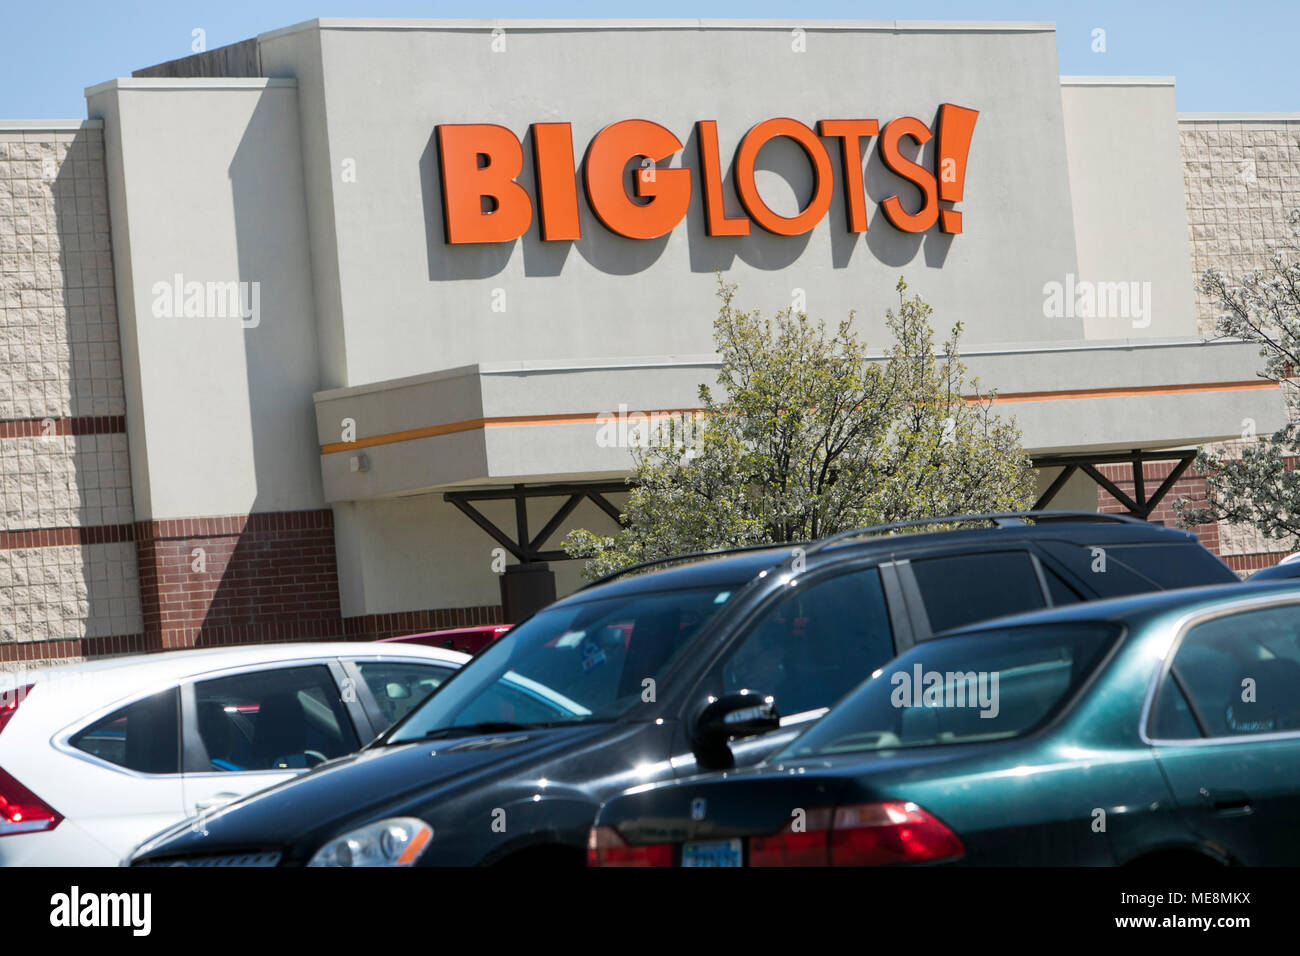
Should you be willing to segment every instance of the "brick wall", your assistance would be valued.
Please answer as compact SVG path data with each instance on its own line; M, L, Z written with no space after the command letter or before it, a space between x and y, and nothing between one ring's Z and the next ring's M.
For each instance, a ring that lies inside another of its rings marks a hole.
M496 624L502 623L503 613L500 605L492 605L368 615L344 619L345 632L348 640L372 640L444 629Z
M1219 269L1231 276L1266 267L1273 249L1295 241L1286 218L1290 210L1300 208L1300 119L1223 118L1215 120L1180 120L1179 127L1194 283L1207 268ZM1214 532L1215 549L1233 568L1242 572L1272 565L1287 553L1300 549L1300 542L1281 542L1263 538L1251 529L1222 522ZM1218 304L1198 289L1196 296L1197 323L1200 334L1213 337L1216 318L1221 310ZM1238 442L1215 446L1220 452ZM1189 485L1198 495L1204 485Z
M1237 275L1265 266L1272 247L1292 238L1286 217L1289 211L1300 207L1300 120L1224 119L1215 121L1180 119L1179 128L1192 261L1196 280L1205 269L1215 268ZM1219 305L1197 290L1197 318L1200 334L1212 336Z
M1179 527L1173 504L1180 499L1199 500L1204 494L1204 478L1188 468L1149 516L1150 520L1161 523L1168 527ZM1126 464L1097 465L1097 470L1131 498L1135 497L1132 467ZM1149 496L1159 487L1177 462L1147 462L1141 467L1145 493ZM1207 548L1218 553L1220 545L1218 524L1200 525L1192 529ZM1098 511L1105 513L1127 514L1127 509L1100 486L1098 492Z
M342 638L332 516L329 510L139 522L136 531L145 634L162 649L269 641Z

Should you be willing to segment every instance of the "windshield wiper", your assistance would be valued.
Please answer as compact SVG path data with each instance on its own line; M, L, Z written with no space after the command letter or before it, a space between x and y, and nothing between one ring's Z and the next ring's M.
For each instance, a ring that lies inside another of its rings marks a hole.
M434 729L423 734L419 739L432 739L450 736L464 736L482 733L493 733L526 730L539 726L500 721L492 721Z

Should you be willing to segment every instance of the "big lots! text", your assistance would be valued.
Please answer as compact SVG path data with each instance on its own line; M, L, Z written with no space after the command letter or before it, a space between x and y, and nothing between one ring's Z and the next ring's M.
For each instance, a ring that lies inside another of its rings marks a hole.
M533 156L533 195L519 180L524 167L524 145L509 128L493 124L444 124L436 130L446 241L452 244L506 242L519 238L531 225L535 208L543 241L580 240L579 182L593 213L608 230L632 239L651 239L667 234L682 221L698 189L709 236L746 236L754 224L770 233L790 237L811 231L829 210L834 189L832 155L837 153L842 164L846 221L850 232L867 232L867 201L861 162L863 146L875 138L885 168L913 184L922 196L919 207L910 213L896 194L879 203L890 225L909 233L924 232L936 224L946 233L962 232L962 213L946 207L962 199L968 153L978 111L945 103L940 107L934 132L922 120L906 115L881 125L876 119L823 119L813 128L791 118L774 118L756 124L740 141L731 167L737 196L746 215L729 217L724 210L723 173L716 120L696 122L699 183L693 182L693 169L666 165L684 146L674 133L658 123L640 119L618 121L601 129L589 143L580 174L577 170L570 122L533 123L529 129ZM803 209L793 216L778 215L763 201L755 180L755 162L764 145L783 136L800 146L814 173L812 195ZM938 137L933 169L904 156L904 140L911 140L913 155L933 137ZM628 191L627 169L635 159L640 161Z

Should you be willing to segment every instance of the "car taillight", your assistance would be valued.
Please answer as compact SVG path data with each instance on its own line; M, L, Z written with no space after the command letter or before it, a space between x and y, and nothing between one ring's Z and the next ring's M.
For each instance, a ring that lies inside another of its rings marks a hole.
M613 827L598 827L592 829L589 834L587 860L588 866L599 867L671 867L673 859L673 846L669 844L641 845L629 845Z
M15 714L19 706L31 690L34 685L29 684L4 691L0 691L0 732L4 729L8 722Z
M780 832L771 836L750 838L750 866L828 866L828 837L833 810L827 808L808 811L804 819L793 821Z
M11 835L52 830L64 819L61 815L4 770L0 768L0 837Z
M792 822L776 835L750 838L750 866L869 866L908 863L936 862L960 857L965 851L958 837L945 825L916 804L908 802L876 802L809 811L805 820Z

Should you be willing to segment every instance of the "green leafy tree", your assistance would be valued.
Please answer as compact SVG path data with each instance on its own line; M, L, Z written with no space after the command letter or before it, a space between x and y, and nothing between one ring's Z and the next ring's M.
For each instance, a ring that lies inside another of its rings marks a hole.
M1300 436L1296 424L1300 396L1295 375L1300 366L1300 262L1295 254L1300 250L1294 239L1274 249L1267 267L1233 279L1217 269L1204 272L1199 287L1224 308L1216 323L1217 334L1256 343L1265 362L1261 377L1277 382L1283 390L1288 421L1278 432L1221 450L1199 448L1194 467L1207 478L1204 498L1176 500L1174 506L1181 524L1187 527L1223 520L1252 527L1267 538L1284 539L1300 535L1300 475L1290 464L1300 452ZM1287 216L1294 237L1300 237L1300 209ZM1243 438L1254 438L1253 422L1243 422Z
M850 528L909 519L1026 508L1032 503L1035 482L1014 421L993 415L994 393L980 395L978 380L967 381L958 354L959 323L936 356L928 306L898 281L899 306L885 315L894 342L882 358L871 359L852 329L852 314L833 331L787 308L770 320L735 306L736 287L719 281L721 307L713 329L721 363L716 388L700 385L701 413L668 421L634 447L635 470L619 533L603 537L585 530L572 531L563 544L569 555L591 559L584 572L590 579L641 561L732 546L807 541Z

